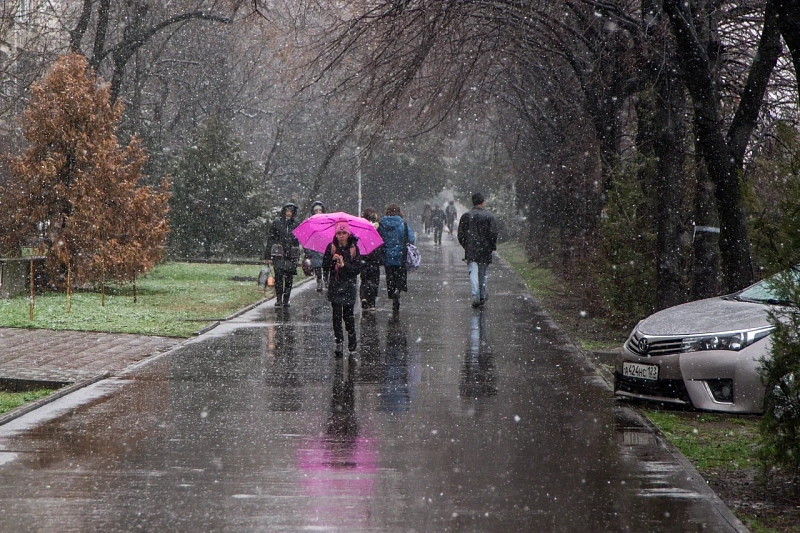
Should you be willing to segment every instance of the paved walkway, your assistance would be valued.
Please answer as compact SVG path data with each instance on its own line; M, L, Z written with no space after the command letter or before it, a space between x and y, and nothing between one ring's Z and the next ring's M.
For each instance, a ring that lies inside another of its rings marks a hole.
M421 247L430 266L412 275L415 290L404 296L402 311L395 317L382 297L377 314L360 317L360 347L355 359L333 359L328 302L313 290L299 290L290 311L263 305L122 378L103 381L62 399L37 412L0 427L0 501L5 501L0 531L89 530L251 531L256 530L428 531L437 530L492 531L747 531L678 452L653 434L635 412L615 401L594 369L528 294L518 277L501 261L493 270L493 299L484 311L468 308L467 275L454 242L436 249L424 238ZM176 339L92 333L0 329L0 377L88 379L106 372L117 374L132 364L182 342Z
M183 339L129 334L116 334L89 332L37 330L33 329L0 328L0 379L9 379L73 383L91 379L106 373L114 374L152 355L164 352L181 342Z

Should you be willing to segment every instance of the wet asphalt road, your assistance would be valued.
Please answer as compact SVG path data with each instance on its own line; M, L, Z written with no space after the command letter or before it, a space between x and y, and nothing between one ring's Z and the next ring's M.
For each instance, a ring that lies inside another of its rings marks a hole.
M567 343L508 268L496 263L490 268L490 300L484 311L470 308L468 278L460 248L445 236L443 248L421 238L424 267L412 275L398 315L393 315L382 286L378 312L356 315L361 345L352 358L334 359L329 304L309 283L295 292L289 310L260 307L118 378L103 381L0 427L0 531L397 531L666 532L743 530L730 514L612 394L583 356Z

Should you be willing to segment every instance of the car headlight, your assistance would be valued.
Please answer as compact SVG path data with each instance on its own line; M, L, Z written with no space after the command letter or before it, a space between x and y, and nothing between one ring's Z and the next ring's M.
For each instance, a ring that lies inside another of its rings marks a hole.
M775 329L771 326L762 328L716 335L708 335L688 337L682 339L682 343L681 352L688 352L714 350L725 350L738 351L769 335Z

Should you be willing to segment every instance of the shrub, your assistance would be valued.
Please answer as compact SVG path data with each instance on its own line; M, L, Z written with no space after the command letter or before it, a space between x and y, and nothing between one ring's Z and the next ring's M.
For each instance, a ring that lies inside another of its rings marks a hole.
M614 182L599 230L599 241L593 269L604 303L611 311L611 318L614 323L630 327L638 320L652 313L655 305L655 236L653 215L655 211L650 198L646 197L640 184L633 178L622 173Z
M775 284L782 299L791 304L786 307L777 307L769 313L769 319L775 329L772 335L771 357L762 359L761 377L766 386L763 417L760 426L763 444L760 456L767 466L783 466L800 474L800 274L795 270L791 270L787 273L776 276Z

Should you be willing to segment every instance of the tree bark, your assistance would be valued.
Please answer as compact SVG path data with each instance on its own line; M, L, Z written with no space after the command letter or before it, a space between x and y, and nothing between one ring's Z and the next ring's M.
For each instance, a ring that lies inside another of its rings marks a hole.
M772 3L776 10L779 29L784 41L789 49L791 55L795 73L795 81L797 88L798 95L800 98L800 0L774 0Z
M734 291L752 283L753 271L740 187L740 176L742 169L742 155L752 132L763 97L760 87L765 86L778 57L772 55L777 26L768 3L759 49L754 60L740 106L727 136L723 135L723 122L719 106L719 97L707 52L706 44L699 39L690 4L682 0L663 0L663 8L669 17L677 45L677 56L686 86L693 100L698 140L705 158L709 174L715 185L715 194L720 222L720 250L726 287L728 291Z
M695 229L693 239L693 253L694 261L692 277L691 297L695 300L713 297L719 294L718 280L719 274L718 221L714 204L714 186L708 175L705 163L700 153L696 151L696 181L694 207L694 215Z
M664 69L656 81L656 105L655 122L657 126L653 146L656 162L656 310L664 309L685 302L685 296L683 278L684 264L680 238L683 231L681 219L681 195L684 158L685 125L683 117L686 103L683 87L676 73L670 69Z

